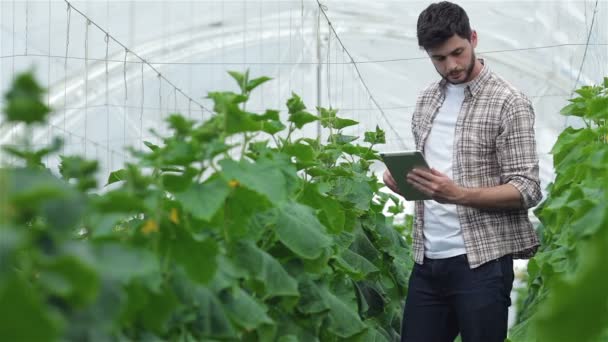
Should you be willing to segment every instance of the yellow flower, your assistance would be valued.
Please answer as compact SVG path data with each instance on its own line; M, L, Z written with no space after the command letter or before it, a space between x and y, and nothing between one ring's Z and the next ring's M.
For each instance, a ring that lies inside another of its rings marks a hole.
M157 223L154 220L150 219L146 221L141 229L141 232L146 235L148 235L151 233L158 232L159 228Z
M169 217L170 221L176 224L179 224L180 222L177 208L172 208Z
M235 179L228 181L228 185L232 188L235 188L239 186L240 184L238 180L233 180Z

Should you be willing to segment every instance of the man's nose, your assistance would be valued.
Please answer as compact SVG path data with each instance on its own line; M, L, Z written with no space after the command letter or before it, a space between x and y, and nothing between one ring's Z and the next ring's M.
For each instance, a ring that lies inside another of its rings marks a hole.
M446 67L448 72L451 72L457 69L458 67L457 63L454 57L448 56L446 59Z

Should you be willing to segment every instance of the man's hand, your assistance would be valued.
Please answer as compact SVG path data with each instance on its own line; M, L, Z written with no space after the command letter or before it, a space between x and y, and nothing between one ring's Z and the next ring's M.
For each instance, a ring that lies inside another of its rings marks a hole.
M465 204L466 192L467 190L457 185L446 175L434 169L421 169L417 168L408 173L407 180L410 184L420 191L430 196L431 198L440 203L457 204Z
M402 195L399 190L396 182L392 176L388 169L385 171L383 175L383 181L386 186L394 192L398 194Z

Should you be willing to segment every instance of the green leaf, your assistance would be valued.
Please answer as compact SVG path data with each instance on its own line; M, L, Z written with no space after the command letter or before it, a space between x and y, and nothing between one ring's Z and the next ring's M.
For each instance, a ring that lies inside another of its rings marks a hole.
M160 148L160 147L152 143L147 141L143 141L144 145L148 147L151 151L155 152L159 150Z
M202 284L207 284L213 277L217 268L217 264L216 257L218 253L218 246L216 242L210 239L203 240L195 237L180 227L174 229L174 238L169 240L169 234L165 235L168 241L168 254L178 263L183 266L186 272L192 280L196 281Z
M119 282L128 283L131 279L160 272L159 267L159 262L156 255L146 250L140 249L117 243L109 242L104 242L94 246L93 255L83 254L80 257L86 257L91 265L95 265L100 274Z
M593 98L588 101L587 113L586 117L591 119L600 120L608 120L608 96L598 97Z
M255 329L263 324L274 324L273 320L266 314L267 308L239 287L236 287L230 291L225 291L219 296L224 304L225 311L235 324L249 331Z
M231 241L245 238L257 241L268 228L269 225L274 225L277 219L268 216L266 210L272 206L270 202L263 196L253 191L243 187L236 187L227 199L225 204L222 218L226 237Z
M229 320L222 304L215 294L208 289L203 287L200 287L196 289L194 305L199 308L196 319L193 323L193 329L201 335L208 338L227 339L236 337L236 333Z
M356 253L349 250L344 250L340 255L335 258L339 266L353 277L354 279L359 280L365 278L368 274L379 272L379 269L373 264L362 256Z
M351 136L339 134L333 134L328 137L328 142L332 142L336 144L341 145L347 144L358 139L358 137L356 136Z
M328 330L334 334L341 338L348 338L363 331L366 327L361 320L357 311L354 310L340 298L335 295L326 288L322 288L321 293L322 297L329 305L330 309L328 315Z
M175 131L177 136L184 136L190 133L193 127L194 121L186 119L182 115L178 114L171 114L166 120L171 128ZM146 146L150 147L147 143ZM155 149L151 148L153 151Z
M353 120L347 119L343 119L336 116L338 110L330 108L328 109L320 107L316 109L319 109L320 115L321 125L326 128L340 129L358 124L358 122Z
M586 108L585 104L580 102L575 102L566 106L560 110L560 114L562 115L569 116L574 116L583 117L585 116Z
M106 186L114 183L117 182L126 180L127 175L127 171L125 169L121 169L116 171L110 173L110 174L107 181Z
M245 160L238 162L226 159L219 162L226 180L237 180L242 185L260 194L265 196L273 203L277 204L285 201L289 194L288 180L285 175L285 172L295 175L295 170L290 167L287 170L284 164L277 161L265 159L258 159L255 163L251 163Z
M202 184L192 184L186 191L175 194L175 198L179 201L183 208L197 218L202 220L209 221L224 204L227 197L230 192L230 188L224 180L218 177L215 177Z
M311 162L315 160L315 152L313 148L309 145L298 142L297 143L289 144L285 146L283 152L298 159L298 161L305 162Z
M79 307L92 302L97 294L99 288L98 283L99 279L95 270L81 260L74 256L63 256L53 260L50 260L40 273L39 277L41 283L50 289L53 293L62 297L71 302L74 306ZM59 283L59 286L52 285Z
M262 299L281 296L299 296L297 283L285 270L278 261L249 241L238 242L233 251L236 264L242 269L247 271L250 278L257 280L261 286L261 290L263 294Z
M258 115L252 114L251 117L254 121L260 122L260 129L265 132L270 134L274 134L286 128L281 122L279 116L279 111L273 110L267 110L263 115Z
M286 103L289 113L290 114L292 115L303 111L306 107L302 100L301 99L298 95L292 92L292 97L288 99Z
M121 213L131 213L145 211L145 206L141 197L123 190L115 190L93 199L94 206L100 211L106 213L110 212Z
M249 81L247 84L246 89L247 92L251 92L252 90L256 88L260 85L272 79L272 78L267 77L263 76Z
M6 171L7 182L8 186L5 193L9 201L22 208L29 208L37 206L46 201L53 199L64 198L73 193L66 183L60 180L45 170L38 170L27 168L17 168Z
M335 186L330 193L340 200L350 203L360 210L368 210L370 207L370 203L373 197L373 192L371 187L366 180L355 177L340 177L335 180Z
M166 332L167 323L170 321L171 316L178 304L177 299L171 289L164 288L158 293L153 292L141 282L134 282L127 286L126 293L128 294L127 301L123 312L121 316L121 323L131 325L141 326L141 328L154 332L157 334L162 334Z
M345 221L345 216L344 209L339 202L329 196L322 195L318 189L318 185L307 183L303 185L303 189L298 198L300 202L316 209L318 209L317 216L321 222L328 228L331 233L335 234L339 233L344 229Z
M44 89L38 85L34 78L33 72L27 72L17 75L12 84L10 89L5 96L5 106L3 111L7 121L18 122L22 122L26 124L31 124L37 122L44 123L51 110L43 101Z
M96 161L87 160L81 157L77 157L61 156L61 162L59 169L64 179L69 180L76 179L77 183L77 188L83 191L89 190L97 187L96 178L95 174L98 168L98 162Z
M108 214L104 213L95 213L85 216L86 227L91 231L91 238L101 238L114 235L115 233L115 229L121 221L125 219L124 214L120 213L112 213Z
M376 128L375 132L365 132L364 135L365 136L364 141L367 142L371 143L372 145L379 144L384 144L386 143L385 136L385 132L378 127L380 126L376 126Z
M276 232L277 236L282 243L299 256L306 259L314 259L320 256L324 249L332 245L332 240L326 235L324 226L318 220L310 208L294 202L283 205L279 210Z
M50 199L43 203L40 208L41 209L40 213L46 220L50 227L56 231L68 231L74 229L81 219L86 210L87 204L86 197L75 191L66 191L65 197L60 199Z
M298 129L300 129L305 125L312 122L319 120L320 119L316 116L305 111L300 111L289 115L288 121L294 123Z
M245 94L247 91L247 86L249 82L248 80L249 76L249 71L247 70L244 74L234 71L228 71L229 75L236 81L242 93Z
M7 341L46 341L59 339L59 323L51 316L51 311L46 308L38 294L32 290L30 286L26 281L13 274L10 278L4 280L0 285L0 317L2 317L2 324L0 324L0 340Z
M301 296L298 305L298 311L308 315L321 313L329 310L330 306L329 302L325 300L322 291L316 283L312 279L308 278L301 280L298 286Z

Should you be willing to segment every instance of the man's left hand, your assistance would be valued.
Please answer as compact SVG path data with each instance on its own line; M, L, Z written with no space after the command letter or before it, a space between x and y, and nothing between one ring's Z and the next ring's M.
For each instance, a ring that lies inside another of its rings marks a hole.
M464 203L466 193L465 189L457 185L446 175L434 169L421 169L417 168L408 173L407 180L410 184L420 191L426 194L439 203L460 204Z

